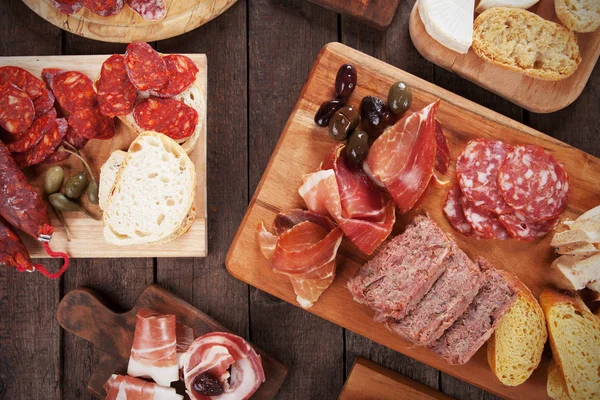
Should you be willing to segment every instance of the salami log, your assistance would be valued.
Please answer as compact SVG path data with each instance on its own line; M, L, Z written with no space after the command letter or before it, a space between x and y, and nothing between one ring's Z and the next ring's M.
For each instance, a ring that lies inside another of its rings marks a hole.
M38 164L46 160L58 147L61 143L65 135L63 131L58 129L58 124L55 122L53 126L44 136L41 141L26 152L20 153L14 153L15 162L22 168Z
M124 57L118 54L114 54L103 63L99 79L97 83L98 95L98 101L102 114L113 117L126 115L133 111L137 92L137 89L129 79L124 63Z
M509 235L503 224L500 221L499 216L495 213L484 208L476 206L475 204L464 198L462 205L464 214L467 220L480 237L486 239L508 239Z
M11 83L7 83L0 87L0 126L10 133L15 134L22 132L30 127L35 117L35 112L33 103L28 94Z
M511 236L514 238L522 240L535 240L545 236L553 229L557 226L560 219L560 217L548 220L538 221L528 221L526 217L518 212L511 214L501 215L499 218L501 222L505 227Z
M166 65L169 77L167 84L162 88L152 92L150 93L158 97L169 98L181 93L192 85L196 79L196 75L199 71L196 65L188 56L173 54L162 57Z
M50 112L41 116L35 120L30 128L26 131L16 140L7 144L7 147L11 153L19 153L27 151L40 142L44 135L54 127L56 122L56 113L53 109L54 112Z
M42 81L23 68L12 66L0 67L0 85L11 83L22 90L26 92L33 101L43 94L42 92L45 87Z
M124 4L124 0L83 0L84 7L94 13L103 17L107 17L112 16L118 14L121 10Z
M100 139L104 140L112 138L115 134L114 127L114 120L110 117L103 115L100 111L98 107L85 107L75 110L68 118L69 125L77 135L89 139Z
M169 77L165 61L162 58L151 46L143 42L135 42L128 45L124 59L125 66L129 77L132 83L141 91L152 90L158 90L167 84Z
M134 111L134 117L137 124L144 129L149 130L153 130L164 134L174 139L182 139L192 135L198 122L198 115L197 111L178 100L172 99L164 99L151 97L137 104Z
M31 262L30 256L25 246L18 235L10 225L4 218L0 217L0 264L25 270L32 270L33 266Z
M77 12L83 7L83 3L79 0L51 0L53 5L62 13L68 15L73 14Z
M68 71L57 75L52 80L52 89L57 101L65 112L70 113L81 107L94 107L97 103L97 99L92 80L84 74L77 71Z
M145 20L152 21L157 21L162 20L166 16L167 12L164 0L127 0L126 2L129 7L138 14Z
M467 236L478 236L477 232L473 228L469 221L467 219L463 210L463 204L464 202L463 195L458 184L455 184L448 192L443 210L447 218L455 230Z

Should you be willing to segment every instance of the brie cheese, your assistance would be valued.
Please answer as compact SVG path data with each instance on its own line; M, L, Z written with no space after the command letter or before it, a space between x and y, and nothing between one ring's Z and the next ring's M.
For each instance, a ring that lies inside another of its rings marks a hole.
M442 45L452 50L463 54L467 53L472 43L474 15L474 0L418 0L418 9L420 17L428 34Z
M523 9L527 9L538 3L539 0L481 0L478 5L476 9L476 13L481 13L491 8L500 7L519 8Z

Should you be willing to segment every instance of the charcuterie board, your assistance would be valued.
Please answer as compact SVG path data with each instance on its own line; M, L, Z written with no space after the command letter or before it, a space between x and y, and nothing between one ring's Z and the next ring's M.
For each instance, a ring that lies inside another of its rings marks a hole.
M124 313L115 313L105 305L95 292L86 288L77 289L70 292L63 298L58 306L57 318L61 326L67 331L93 343L101 353L100 362L93 373L88 385L89 392L97 398L102 398L106 395L103 385L111 375L116 373L125 374L131 349L137 312L142 309L148 309L159 313L176 315L178 321L193 328L197 337L210 332L229 332L229 330L207 315L157 285L150 285L140 296L132 309ZM261 357L266 379L252 399L267 400L273 399L287 376L287 368L260 349L256 348Z
M137 41L157 41L180 35L190 31L212 20L224 12L238 0L165 0L167 11L166 17L160 21L147 21L125 5L118 15L107 17L102 17L83 8L73 15L65 15L58 11L52 4L51 0L22 0L26 5L42 18L60 28L81 36L96 40L109 42L126 43Z
M82 213L64 213L67 224L71 232L72 240L68 242L65 230L54 213L50 212L51 221L55 230L52 240L52 249L66 252L73 258L90 257L95 258L132 257L205 257L207 249L206 215L206 114L199 116L204 128L196 146L190 157L196 168L196 191L195 195L196 217L189 231L172 242L162 246L132 246L120 247L104 242L102 222L86 216ZM43 68L60 68L80 71L94 80L99 73L102 63L110 56L104 55L80 56L0 57L0 65L12 65L22 67L39 78ZM115 120L116 136L109 141L91 140L81 151L91 167L97 178L102 165L113 151L118 149L126 150L137 135L119 121ZM25 171L31 185L41 194L43 182L43 172L48 168L48 164L40 164ZM207 81L207 60L204 54L188 54L199 68L200 84L206 99ZM32 257L47 257L40 243L30 237L21 235ZM57 164L63 166L66 175L70 175L73 170L78 172L82 170L81 164L73 156L66 160Z
M371 361L359 357L355 362L343 388L338 400L367 400L371 399L384 400L393 400L397 399L412 400L451 400L452 398L427 386L412 380Z
M412 41L419 53L428 60L530 111L538 113L550 113L564 108L576 100L582 92L592 73L600 54L600 29L590 33L576 33L582 58L581 63L573 75L561 81L547 81L531 78L514 71L507 70L487 62L476 55L471 48L467 54L460 54L446 48L436 41L427 33L418 12L416 3L410 15L409 29ZM541 0L529 10L547 19L557 22L554 10L554 0Z
M455 160L469 140L480 137L496 138L513 144L522 143L536 144L548 150L564 164L569 175L572 189L565 217L573 217L598 204L600 200L600 188L596 183L600 176L600 160L588 154L416 77L339 43L330 43L321 51L280 138L228 253L226 265L232 276L297 306L296 297L287 276L272 273L270 264L261 253L255 238L257 224L263 220L269 230L277 212L294 208L305 208L297 191L302 183L302 175L315 171L336 142L329 137L326 129L317 127L312 120L320 104L333 97L333 86L338 68L345 63L353 64L357 70L359 83L348 103L357 107L364 96L371 95L386 97L390 85L400 79L413 88L412 110L417 110L436 100L441 99L437 117L444 129L451 148L451 159ZM369 258L344 239L339 252L337 275L333 283L309 311L377 342L484 389L509 399L546 399L547 358L527 382L517 387L504 387L489 370L484 347L464 366L451 366L428 350L412 345L393 334L382 324L375 323L370 309L353 301L345 284ZM553 257L549 236L536 242L477 240L455 234L458 243L472 259L483 254L498 267L514 272L538 296L544 286L550 285L558 279L557 273L549 268ZM434 188L413 214L399 216L393 235L399 233L416 213L426 213L447 232L454 233L442 210L447 188ZM452 165L447 177L455 176Z
M358 20L381 30L386 29L391 23L396 13L400 0L309 0L315 3L336 12L347 15Z

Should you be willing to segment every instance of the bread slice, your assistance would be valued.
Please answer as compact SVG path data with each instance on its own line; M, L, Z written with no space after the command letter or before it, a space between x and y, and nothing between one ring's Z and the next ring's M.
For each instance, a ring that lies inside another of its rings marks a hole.
M573 290L580 290L586 287L591 282L598 280L600 276L600 253L591 256L577 255L563 255L553 261L552 268L558 269L564 277L567 285L565 288Z
M547 385L547 393L550 398L554 400L571 400L566 390L566 385L562 373L559 369L555 361L552 359L549 364L548 372Z
M567 392L571 400L584 400L600 398L600 321L586 306L575 292L563 292L552 289L545 289L540 296L540 304L545 313L553 356L565 380Z
M196 182L195 167L182 147L165 135L155 132L144 132L133 141L119 170L107 201L103 216L105 241L119 246L139 244L162 244L171 241L188 230L195 216L194 198Z
M540 363L547 338L547 332L544 314L538 302L531 292L521 281L516 284L518 294L515 302L501 320L487 344L487 353L489 365L496 376L505 386L518 386L527 380Z
M118 171L126 157L127 153L121 150L117 150L112 152L110 156L102 166L100 171L99 192L99 207L104 210L111 190L115 182Z
M600 27L600 1L596 0L555 0L554 2L556 15L565 26L571 30L577 32L592 32Z
M474 24L473 43L472 47L475 53L483 59L501 67L520 72L534 78L554 81L567 78L574 73L581 61L579 48L575 34L558 24L544 19L533 13L522 9L500 7L487 10L478 16Z

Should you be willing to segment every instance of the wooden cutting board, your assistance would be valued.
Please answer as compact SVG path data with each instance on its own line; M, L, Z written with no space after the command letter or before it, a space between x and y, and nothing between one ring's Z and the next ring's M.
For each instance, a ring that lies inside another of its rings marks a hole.
M178 321L193 328L197 337L214 331L231 332L212 318L159 286L154 284L146 288L130 311L123 313L114 313L93 290L82 288L71 291L60 301L57 312L57 318L61 326L67 331L93 343L101 353L100 362L94 371L88 385L89 392L97 398L104 398L106 394L103 385L112 374L126 374L133 338L137 312L142 309L149 309L159 313L176 315ZM261 357L266 379L252 399L267 400L273 399L287 376L287 368L262 350L253 345ZM185 390L181 384L177 390L183 394L179 389Z
M401 375L378 364L360 357L358 357L353 366L349 376L339 396L338 400L395 400L399 399L406 400L451 400L452 398L432 388Z
M400 0L309 0L312 2L320 5L326 8L339 13L344 14L363 22L380 30L386 29L391 23L396 13Z
M528 110L537 113L550 113L564 108L576 100L582 92L593 70L600 55L600 28L592 33L576 33L582 59L581 63L573 75L561 81L546 81L528 77L518 72L508 70L487 62L476 55L471 48L467 54L460 54L448 49L437 42L427 33L418 12L416 3L410 15L409 29L412 41L419 53L428 60ZM547 19L560 23L554 13L554 0L541 0L529 10Z
M71 257L80 258L145 257L205 257L207 252L206 171L206 109L203 115L198 116L204 127L195 149L190 155L196 169L196 192L195 196L196 218L189 231L172 242L162 246L129 246L121 247L106 243L104 239L102 222L88 217L81 213L64 213L72 238L71 242L67 241L66 232L54 213L50 212L51 222L55 230L51 243L52 250L67 252ZM110 56L106 55L86 55L84 56L48 56L0 57L0 66L11 65L22 67L37 77L41 77L42 68L57 68L80 71L95 80L99 73L103 62ZM101 166L115 149L126 150L137 135L115 119L116 134L114 138L108 141L90 140L81 151L88 162L96 178L98 178ZM24 170L31 184L41 195L43 192L43 173L50 166L44 163ZM187 54L198 65L200 85L206 100L207 86L207 59L205 54ZM29 236L21 235L32 257L48 257L39 242ZM65 177L83 170L81 164L73 155L69 159L53 165L61 165L65 170ZM95 214L99 214L98 206L88 206Z
M413 112L436 100L441 99L437 117L443 127L451 148L452 164L469 140L481 137L500 139L513 144L528 143L544 147L563 163L569 174L572 189L565 217L573 217L600 203L600 160L557 140L360 52L338 43L332 43L325 46L319 55L281 136L228 253L226 264L230 273L240 280L291 303L297 305L290 281L286 276L273 273L269 262L262 255L255 238L256 225L262 220L270 230L276 213L282 210L306 207L297 191L302 183L302 176L315 171L336 142L329 138L327 130L316 126L312 120L319 106L334 95L334 82L338 68L345 63L354 64L358 73L358 87L348 103L358 107L362 98L370 94L386 98L390 85L399 80L405 81L413 88ZM336 280L309 311L368 338L484 389L510 399L546 399L547 359L526 383L517 387L504 387L488 368L484 346L466 366L451 366L428 350L408 343L373 321L373 311L354 301L344 285L369 258L345 240L340 248ZM551 285L559 275L549 267L554 256L549 244L550 236L535 242L476 240L456 234L456 241L472 259L483 254L497 266L513 272L521 278L537 297L545 285ZM399 217L393 234L399 233L416 213L428 213L445 231L455 234L441 211L448 188L434 188L415 212ZM447 177L456 176L453 164Z
M125 5L118 15L107 17L103 17L93 13L84 8L72 15L66 15L59 12L52 4L51 0L22 0L26 5L42 18L60 28L83 37L106 42L129 43L135 41L157 41L180 35L190 31L212 20L224 12L238 0L165 0L167 11L166 17L160 21L147 21Z

